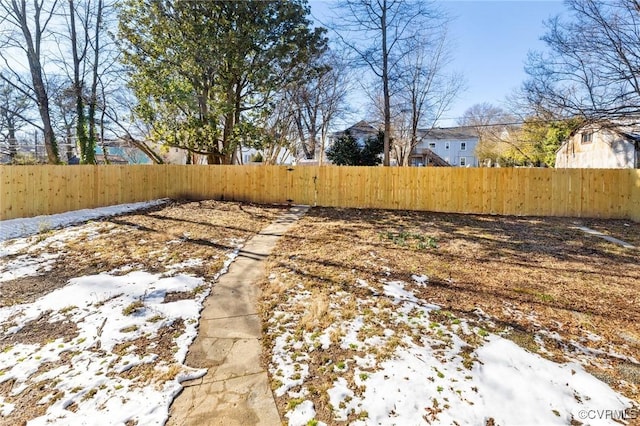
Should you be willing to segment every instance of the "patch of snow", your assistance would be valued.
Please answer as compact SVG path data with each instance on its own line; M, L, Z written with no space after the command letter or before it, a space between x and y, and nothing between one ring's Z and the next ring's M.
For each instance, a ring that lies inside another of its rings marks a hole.
M358 333L364 325L365 321L363 316L358 316L351 321L347 323L343 324L342 328L345 333L341 341L340 345L342 349L350 349L352 344L357 346L360 342L358 338Z
M101 224L92 223L77 227L71 227L60 230L52 234L44 234L36 236L31 236L4 241L0 241L0 259L23 252L27 254L40 252L44 249L62 249L67 241L83 238L90 239L101 232L112 232L112 227Z
M406 314L415 309L422 312L423 315L428 316L428 312L434 310L438 310L441 308L437 305L423 303L416 297L412 291L403 289L406 283L399 281L393 281L389 282L383 281L383 290L385 295L393 298L393 302L397 304L404 302L399 310L402 314Z
M488 342L476 351L481 364L474 367L474 380L478 385L480 400L474 408L493 415L497 424L511 424L524 421L537 424L568 424L572 419L583 420L580 416L581 410L623 410L631 406L631 401L614 391L607 385L589 374L577 363L557 364L525 350L509 340L490 335ZM589 424L614 424L606 419L595 419Z
M156 206L166 203L168 200L162 199L152 201L118 205L91 209L86 209L51 215L38 216L30 218L22 218L0 221L0 241L4 241L15 238L23 237L39 233L46 230L55 229L97 218L111 216Z
M331 326L330 326L322 333L318 336L318 340L321 345L321 348L324 350L328 349L331 345L332 341L331 340L331 335L337 327L333 325Z
M640 362L635 358L621 354L610 348L608 350L589 348L574 340L569 340L569 346L573 348L573 354L582 364L587 364L594 361L594 359L606 359L614 358L632 363L638 365ZM597 363L606 368L609 364Z
M347 382L344 378L340 377L334 382L333 387L327 390L329 397L329 401L333 409L335 416L335 420L340 421L346 421L349 414L353 412L357 413L360 412L358 406L360 402L360 398L356 397L353 391L349 389Z
M133 263L131 264L127 264L117 268L110 270L112 271L107 272L112 275L118 275L122 274L136 270L142 270L140 269L144 267L142 264L137 264Z
M80 424L104 424L123 423L134 418L141 424L161 423L166 419L168 406L181 387L179 383L184 380L201 376L206 370L189 368L181 365L178 373L173 379L148 386L141 386L114 374L145 364L155 367L159 376L163 368L168 371L169 365L158 365L152 348L148 348L144 357L131 352L120 356L112 352L114 346L144 335L154 336L162 326L169 325L177 319L183 319L185 330L175 341L178 349L172 362L182 364L189 345L196 335L196 328L204 293L193 299L164 303L166 293L192 290L203 283L203 279L184 275L169 277L139 271L120 276L104 274L74 278L67 285L44 296L33 303L0 308L0 321L5 323L19 319L18 324L8 329L8 333L16 332L29 322L52 310L51 321L69 320L77 326L79 334L67 343L60 339L45 344L17 345L0 354L0 370L6 370L2 380L15 379L14 392L18 392L36 380L56 379L55 390L64 395L49 407L44 415L29 422L35 425L46 424L52 421ZM68 363L56 369L33 377L44 363L58 361L65 352L71 356ZM127 313L126 308L134 302L143 302L139 309ZM75 413L65 407L74 402L78 405ZM90 348L100 348L100 357Z
M395 303L406 301L415 303L419 301L418 300L411 291L404 290L405 283L398 281L393 281L389 282L386 282L383 287L385 295L393 298Z
M363 357L357 356L354 356L354 360L355 360L357 365L362 368L369 369L374 368L377 364L377 362L375 356L371 354L367 354Z
M589 341L595 342L602 341L602 337L596 334L586 331L585 334L586 339L591 340Z
M50 270L57 260L63 253L66 242L82 238L87 239L104 232L112 232L112 227L95 224L90 224L66 229L45 236L20 238L0 243L0 283L24 277L40 275ZM10 256L15 257L9 261Z
M309 368L308 364L294 361L292 357L292 351L288 351L289 343L293 336L290 332L286 331L277 337L274 342L274 346L272 358L272 365L270 368L271 373L283 384L274 390L275 396L282 396L290 389L296 386L301 385L309 374Z
M192 267L198 267L203 265L203 260L201 259L189 259L185 261L165 266L171 272L173 272Z
M15 405L4 401L2 397L0 395L0 416L4 417L8 417L15 408Z
M5 263L2 263L2 270L0 270L0 282L7 281L23 277L38 275L51 269L56 260L61 255L59 254L44 253L37 257L33 257L26 255L19 256L15 259Z
M368 413L367 424L426 424L425 419L439 424L485 424L490 417L498 424L522 424L561 425L568 424L572 418L578 420L583 410L623 410L633 403L587 373L577 364L557 364L525 350L508 340L492 335L487 342L475 352L482 364L475 364L471 371L464 367L454 348L444 361L435 356L429 347L414 346L397 350L393 358L379 365L379 370L357 379L356 383L366 385L360 408ZM589 424L615 424L606 420Z
M308 400L306 400L301 403L297 405L294 409L286 413L285 416L289 418L288 426L306 426L310 420L314 419L316 414L313 403ZM319 426L321 423L318 423Z
M633 249L636 247L631 244L626 242L610 236L598 231L582 226L578 226L573 229L578 229L588 234L596 236L604 239L609 242L620 245L625 248L629 249Z
M430 319L430 313L440 308L418 298L403 281L383 281L381 292L393 302L393 307L374 306L376 298L357 300L359 313L370 308L372 316L363 314L340 320L339 310L347 304L345 295L338 295L332 300L331 309L338 313L336 321L324 330L316 331L314 340L303 334L302 341L311 346L310 342L322 342L323 350L332 346L331 335L338 331L341 336L340 349L357 351L352 357L342 360L350 368L338 368L330 362L322 365L337 376L327 394L336 422L344 421L354 413L358 419L349 424L356 425L486 424L491 420L497 424L567 425L574 420L594 425L616 424L612 418L585 418L585 413L621 412L633 406L633 402L586 372L579 362L559 364L532 353L502 337L484 332L473 322L460 319L451 324L441 324ZM270 370L280 372L277 378L284 384L275 391L280 397L293 387L305 385L303 378L308 374L308 365L293 367L303 359L308 362L308 353L291 358L293 351L304 350L293 331L300 314L290 316L280 315L280 320L271 322L271 330L286 329L276 338ZM289 424L301 425L312 419L313 403L306 401L284 415L290 419ZM544 349L542 336L554 339L563 347L594 352L575 342L563 342L558 333L542 330L533 338ZM309 292L289 294L288 308L301 308L308 304ZM474 313L482 324L493 324L492 318L478 308ZM509 306L504 308L532 322L538 322L534 313L525 314ZM357 279L354 285L372 290L372 296L381 295L363 279ZM361 333L375 317L375 333ZM427 276L412 276L412 280L419 284L428 282ZM299 373L300 381L291 380L293 370ZM392 351L379 359L379 349ZM471 347L464 339L474 333ZM587 340L598 341L597 335L587 335ZM401 325L401 334L394 331L394 325Z
M43 415L29 421L29 425L68 424L111 425L133 421L137 424L165 424L171 402L181 389L181 382L200 377L207 371L183 365L189 345L195 337L202 304L209 291L201 291L187 299L164 303L168 292L191 292L204 284L204 279L179 273L181 269L202 264L202 260L193 259L173 266L174 277L134 270L140 265L127 265L111 272L71 279L66 286L55 290L31 303L0 307L0 323L6 335L19 332L31 321L48 316L50 322L61 322L61 328L71 323L70 334L77 330L77 335L39 343L7 346L0 355L1 382L15 380L9 395L16 395L39 381L50 381L51 385L36 403L49 406ZM0 221L0 281L41 273L62 254L68 241L83 238L89 240L99 234L118 231L106 223L87 224L58 231L29 237L31 234L99 217L119 214L164 203L166 200L130 204L27 219ZM183 330L171 336L175 347L172 359L160 359L153 349L159 346L153 341L161 327L171 326L176 320L182 320ZM14 405L0 397L0 416L7 417L15 411ZM225 273L239 252L237 247L227 258L214 279ZM135 338L148 337L152 342L143 348L136 348ZM141 367L142 375L135 373L130 380L118 374ZM49 371L47 363L59 363ZM57 254L40 254L44 249ZM150 369L148 377L144 374L145 368ZM238 244L244 240L231 241Z
M426 285L428 281L428 277L425 275L421 275L413 275L411 276L412 280L418 284L425 286L427 286Z

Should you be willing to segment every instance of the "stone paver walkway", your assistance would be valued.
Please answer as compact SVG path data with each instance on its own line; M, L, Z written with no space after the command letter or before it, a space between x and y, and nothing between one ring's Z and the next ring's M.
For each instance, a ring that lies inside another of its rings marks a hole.
M248 241L230 267L214 286L204 305L198 335L190 347L186 362L189 366L208 369L207 375L199 379L183 383L184 389L172 404L167 425L243 425L262 425L269 426L282 424L268 381L267 372L260 363L262 327L257 308L259 289L256 283L264 276L264 261L270 254L277 241L297 219L306 213L309 207L295 206Z

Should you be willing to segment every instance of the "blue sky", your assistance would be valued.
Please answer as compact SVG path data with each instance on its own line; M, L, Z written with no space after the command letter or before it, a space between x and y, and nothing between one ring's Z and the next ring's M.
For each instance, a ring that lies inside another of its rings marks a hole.
M564 11L564 6L561 0L531 1L449 1L437 1L441 7L449 12L454 19L449 28L449 36L453 46L453 62L450 68L463 73L467 83L467 88L460 96L446 115L448 119L441 122L440 126L455 125L455 118L460 117L467 108L477 103L486 102L500 105L506 96L521 85L525 78L524 65L529 50L545 50L545 44L538 39L545 33L544 21ZM312 13L322 17L335 1L329 0L310 0Z

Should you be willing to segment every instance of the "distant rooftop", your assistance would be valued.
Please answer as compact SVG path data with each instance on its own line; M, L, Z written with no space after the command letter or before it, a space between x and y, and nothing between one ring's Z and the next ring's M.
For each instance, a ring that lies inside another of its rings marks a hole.
M420 134L424 135L424 139L439 140L463 140L478 139L477 134L469 127L452 127L448 128L419 129ZM354 136L367 135L375 135L378 133L379 129L370 124L367 121L363 120L341 131L338 131L333 134L334 137L339 137L348 131Z
M420 133L424 134L424 139L439 140L455 140L476 139L478 138L477 134L472 131L469 127L453 127L449 128L442 128L424 129L420 129Z
M378 133L378 129L373 126L366 121L362 120L357 123L341 131L334 132L334 137L339 137L348 131L353 135L357 137L358 136L363 134L368 135L375 135Z

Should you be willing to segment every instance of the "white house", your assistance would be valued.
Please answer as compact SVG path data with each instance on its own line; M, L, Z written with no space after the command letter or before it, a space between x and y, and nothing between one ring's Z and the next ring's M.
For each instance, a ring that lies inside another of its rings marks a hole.
M478 166L478 162L475 152L479 137L467 128L463 127L452 127L450 128L436 128L420 131L420 141L411 154L411 165L418 166L441 165L447 165L463 167L474 167ZM439 164L442 160L447 164Z
M555 168L640 168L640 126L605 126L592 124L583 127L574 132L561 146L556 154Z

